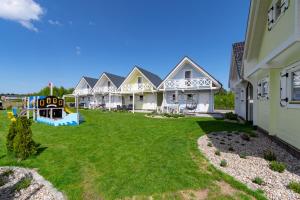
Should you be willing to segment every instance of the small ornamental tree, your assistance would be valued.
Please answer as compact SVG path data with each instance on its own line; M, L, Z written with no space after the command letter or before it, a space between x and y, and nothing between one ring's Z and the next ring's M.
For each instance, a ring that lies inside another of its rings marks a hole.
M16 126L16 121L14 121L10 124L9 131L9 132L7 136L7 140L6 145L8 153L12 153L14 149L13 148L13 142L15 137L17 133Z
M17 121L12 123L10 129L9 128L9 133L7 137L7 148L8 152L12 152L16 158L22 159L23 160L36 153L37 144L33 141L32 136L32 132L30 127L32 122L25 117L20 117L15 120Z

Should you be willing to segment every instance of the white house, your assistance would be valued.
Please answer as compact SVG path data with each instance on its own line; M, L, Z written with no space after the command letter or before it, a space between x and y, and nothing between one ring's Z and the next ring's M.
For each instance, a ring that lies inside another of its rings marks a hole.
M132 109L133 113L136 110L156 110L158 102L157 99L158 99L157 88L161 82L161 78L157 75L150 72L140 67L135 66L120 86L118 90L119 94L122 95L122 106L124 106L128 109Z
M222 84L213 77L201 67L189 58L185 56L174 68L161 83L158 88L163 94L163 100L161 108L162 112L198 112L209 113L214 112L214 93L222 87Z
M73 94L74 95L78 96L79 105L80 104L84 106L84 107L88 108L93 101L93 88L97 82L99 80L97 79L84 76L83 76L75 88Z
M231 63L229 79L229 87L231 91L235 93L235 113L240 117L248 121L252 121L253 115L252 111L253 103L253 90L252 86L248 81L243 78L243 61L244 47L245 43L243 42L237 42L239 43L234 43L232 46L232 50Z
M122 83L125 79L126 78L117 75L105 72L100 76L100 78L99 79L93 88L92 92L94 96L94 107L99 107L111 109L113 108L117 108L118 105L122 107L122 96L118 93L118 89Z

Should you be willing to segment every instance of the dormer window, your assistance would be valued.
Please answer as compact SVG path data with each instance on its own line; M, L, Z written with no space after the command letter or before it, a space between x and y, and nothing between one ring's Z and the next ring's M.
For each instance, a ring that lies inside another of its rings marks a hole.
M279 19L281 15L283 15L288 8L289 4L289 0L274 0L271 5L271 6L268 10L268 30L271 31L273 27L277 22Z

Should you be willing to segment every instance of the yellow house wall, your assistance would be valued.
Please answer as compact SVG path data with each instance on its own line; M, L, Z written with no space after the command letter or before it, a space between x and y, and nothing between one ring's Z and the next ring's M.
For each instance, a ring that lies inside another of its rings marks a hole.
M146 83L151 84L138 70L135 70L131 75L130 77L125 84L137 84L138 82L138 77L141 76L142 78L142 83ZM146 92L151 92L151 89L147 89L147 90L144 91Z
M267 22L266 23L264 33L262 39L262 41L259 54L258 59L259 62L263 60L271 51L278 47L281 43L285 41L294 33L295 29L295 1L297 0L289 0L290 4L288 9L284 14L280 16L276 23L273 27L271 31L269 31L267 26ZM266 10L265 17L267 21L267 13L267 12ZM271 5L272 1L268 0L269 1L269 5Z

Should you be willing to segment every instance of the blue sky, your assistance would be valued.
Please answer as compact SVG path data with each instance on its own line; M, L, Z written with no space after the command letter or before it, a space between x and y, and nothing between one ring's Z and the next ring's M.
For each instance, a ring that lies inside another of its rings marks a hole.
M57 86L74 87L83 75L97 78L104 71L126 76L134 65L138 65L164 78L175 65L186 55L202 66L223 84L227 88L232 43L244 40L249 6L249 0L208 1L202 0L103 0L3 0L4 4L0 2L0 93L5 92L23 93L36 91L45 86L51 81ZM11 2L19 3L15 8Z

